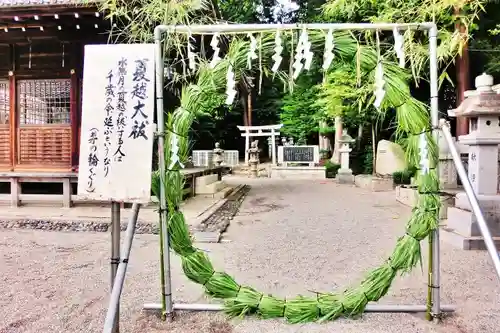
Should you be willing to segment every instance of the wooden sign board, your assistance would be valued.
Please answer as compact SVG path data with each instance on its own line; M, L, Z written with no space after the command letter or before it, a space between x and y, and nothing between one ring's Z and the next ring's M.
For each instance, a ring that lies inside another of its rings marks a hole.
M78 195L83 199L146 203L150 201L152 153L155 127L153 121L154 117L155 44L116 44L112 45L85 45L83 83L81 139L78 184Z

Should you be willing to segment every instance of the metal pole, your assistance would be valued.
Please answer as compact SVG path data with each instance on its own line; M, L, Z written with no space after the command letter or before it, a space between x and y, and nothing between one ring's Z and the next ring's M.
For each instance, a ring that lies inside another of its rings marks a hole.
M299 30L303 29L324 30L332 29L337 30L392 30L395 28L405 30L409 29L414 30L427 30L432 28L436 24L429 22L422 23L408 23L404 24L400 23L324 23L302 24L233 24L197 25L185 26L187 25L169 26L165 25L157 26L163 32L176 33L196 33L201 34L205 33L209 34L218 33L241 33L254 32L271 31L279 29L282 30Z
M120 203L118 202L112 201L111 206L111 258L110 262L111 266L111 283L110 294L112 291L117 271L120 260L120 230L121 226L120 209ZM119 305L118 303L116 310L115 318L114 319L111 332L114 333L119 333Z
M132 209L132 214L127 225L126 234L122 250L122 258L120 263L119 263L112 289L110 300L103 330L103 333L112 333L113 331L116 320L118 318L119 304L128 262L133 240L140 207L142 205L134 203Z
M426 312L426 305L390 305L372 304L368 304L365 309L365 312L407 312L405 313ZM221 311L225 308L223 304L173 304L174 310L195 311ZM153 303L146 303L143 308L145 310L149 310L156 311L161 310L161 304ZM443 312L455 312L455 307L451 305L442 305L441 310Z
M170 254L168 227L167 202L164 183L166 170L165 165L165 136L164 107L163 98L164 76L164 69L162 43L161 41L163 29L158 25L154 31L154 36L156 47L156 102L158 129L159 134L158 139L158 164L161 182L159 203L161 218L161 223L163 223L163 234L159 236L162 238L164 243L163 250L163 257L165 285L163 292L166 305L165 314L169 318L173 312L171 287Z
M437 128L439 124L438 86L438 74L437 51L437 27L434 23L430 28L429 33L430 70L430 86L431 122L433 130L433 137L438 148L439 146L439 133ZM439 216L437 216L437 227L432 234L433 239L432 248L432 313L433 317L439 317L441 311L440 302L440 241ZM435 166L437 172L439 175L439 162Z
M491 258L498 277L500 278L500 262L499 253L498 253L489 228L482 212L480 206L465 169L462 163L461 158L456 148L452 138L449 125L445 120L441 120L440 125L445 138L448 144L458 175L459 176L471 206L473 212L476 217L479 228L484 239L485 244Z

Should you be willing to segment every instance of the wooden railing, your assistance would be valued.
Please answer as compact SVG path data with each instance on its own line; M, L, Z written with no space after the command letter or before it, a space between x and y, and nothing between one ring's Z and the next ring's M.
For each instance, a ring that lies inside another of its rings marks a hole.
M71 170L71 144L72 138L70 125L22 125L18 130L18 145L17 164L21 167L38 168L49 169L47 168Z
M11 152L10 147L11 147L10 142L10 130L8 125L0 125L0 167L3 168L10 168L11 166L11 161L10 156Z

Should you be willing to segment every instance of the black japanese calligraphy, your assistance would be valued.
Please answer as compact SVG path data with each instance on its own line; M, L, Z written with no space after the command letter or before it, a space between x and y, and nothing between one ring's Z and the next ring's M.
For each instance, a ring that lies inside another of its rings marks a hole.
M134 111L130 119L133 120L132 126L128 138L137 139L141 138L148 140L146 129L149 124L148 115L144 112L145 104L143 101L147 98L147 90L150 80L147 76L148 72L148 59L139 59L135 61L135 68L131 78L134 84L131 94L131 98L134 99L134 105L133 107Z
M98 133L98 128L93 128L89 130L88 142L90 146L89 152L87 160L89 169L89 173L87 181L87 186L86 190L89 194L95 192L94 181L96 174L96 169L99 163L99 159L97 151Z
M105 113L104 124L104 152L105 152L103 161L104 167L104 177L107 177L109 173L110 161L109 152L111 145L111 137L113 133L114 126L113 121L113 116L115 108L112 104L116 94L116 86L113 85L113 80L114 76L112 69L108 71L106 77L107 81L107 85L105 88L105 105L104 109Z
M125 114L127 107L127 102L125 98L127 93L125 90L125 78L127 74L127 59L123 58L118 61L118 82L117 80L118 94L116 107L117 113L118 111L116 122L117 132L118 136L118 140L116 144L116 149L113 156L115 162L122 162L122 159L125 155L123 145L124 141L123 140L124 129L126 125L126 118Z

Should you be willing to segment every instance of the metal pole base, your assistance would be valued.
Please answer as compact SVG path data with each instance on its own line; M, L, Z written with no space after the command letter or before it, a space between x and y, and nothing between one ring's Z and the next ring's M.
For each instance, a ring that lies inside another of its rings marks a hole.
M427 305L394 305L372 304L368 304L365 309L365 312L380 313L412 313L427 312ZM222 311L224 307L222 304L191 304L173 303L173 310L196 311ZM157 311L161 311L161 303L146 303L143 307L144 310ZM451 305L440 305L441 312L455 312L456 307Z

